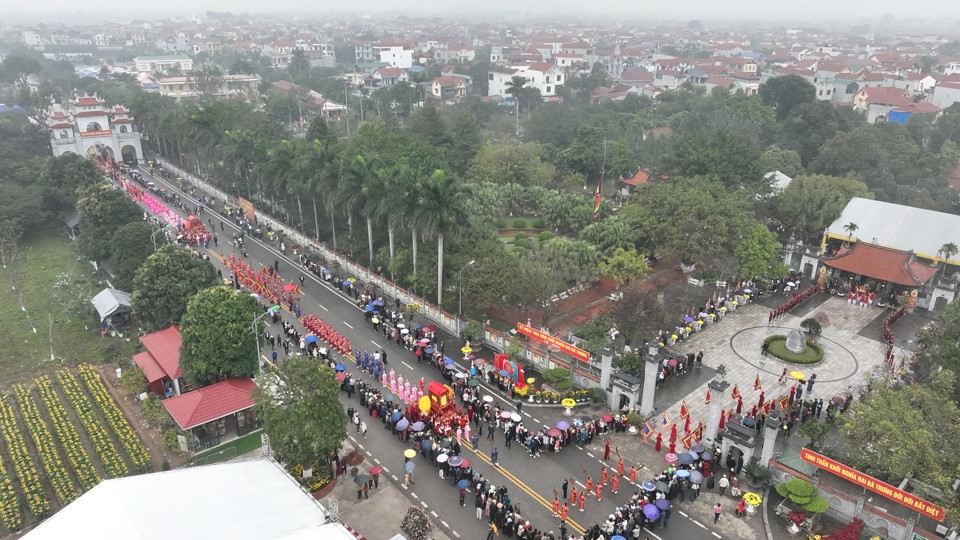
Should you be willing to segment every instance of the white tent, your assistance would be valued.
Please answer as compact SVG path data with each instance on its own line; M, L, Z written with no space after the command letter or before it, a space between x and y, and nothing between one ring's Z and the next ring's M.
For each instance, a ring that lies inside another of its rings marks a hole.
M105 288L92 299L91 301L100 316L101 322L118 311L121 307L129 309L131 306L131 298L129 293L111 288Z
M45 521L24 537L30 540L92 539L105 540L170 540L208 540L212 538L228 538L232 540L292 540L322 538L326 540L356 540L355 536L339 523L327 523L325 509L272 460L260 459L189 468L104 481Z

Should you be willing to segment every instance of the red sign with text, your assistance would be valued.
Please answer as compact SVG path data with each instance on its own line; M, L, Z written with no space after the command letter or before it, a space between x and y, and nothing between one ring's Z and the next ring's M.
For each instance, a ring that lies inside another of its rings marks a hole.
M517 323L517 329L519 333L530 338L555 347L559 349L560 351L580 360L589 362L590 356L589 352L578 348L568 343L521 323Z
M800 454L801 459L817 467L825 470L906 507L942 522L945 517L945 510L925 500L897 488L813 451L803 448Z

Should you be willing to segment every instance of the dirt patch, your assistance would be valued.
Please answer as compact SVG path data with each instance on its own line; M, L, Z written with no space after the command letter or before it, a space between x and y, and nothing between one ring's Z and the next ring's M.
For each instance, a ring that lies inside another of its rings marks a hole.
M160 471L165 458L171 469L179 468L185 464L187 460L185 455L178 455L166 448L162 441L162 433L157 429L148 427L139 404L133 402L133 398L120 385L116 375L115 368L109 365L97 365L96 368L105 382L108 390L143 441L149 452L154 471Z

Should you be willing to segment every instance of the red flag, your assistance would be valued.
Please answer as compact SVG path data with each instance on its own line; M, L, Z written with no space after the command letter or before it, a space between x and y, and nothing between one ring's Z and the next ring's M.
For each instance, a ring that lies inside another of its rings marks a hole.
M789 407L789 398L787 397L783 397L779 402L779 403L781 410L786 411Z
M736 383L731 393L731 395L732 399L736 400L741 398L741 395L737 384L736 386Z
M690 433L690 428L691 418L688 416L685 420L684 428L684 432L686 433Z
M711 392L709 388L708 388L705 399L705 404L709 405L711 401Z
M685 420L689 418L689 412L684 400L681 402L680 411L680 418Z
M759 374L757 374L755 380L754 385L754 389L758 391L762 389L761 383L759 378Z
M698 422L698 424L693 433L694 439L698 441L702 441L703 431L703 427L704 427L702 422Z
M692 442L693 436L691 435L687 435L681 439L681 441L685 448L689 450L693 444Z

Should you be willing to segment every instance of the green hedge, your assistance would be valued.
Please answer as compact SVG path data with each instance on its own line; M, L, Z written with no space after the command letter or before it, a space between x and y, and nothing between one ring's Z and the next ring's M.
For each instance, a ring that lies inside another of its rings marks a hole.
M561 392L572 389L574 383L569 379L565 379L552 383L556 390Z
M773 356L786 362L801 364L813 364L822 361L825 353L822 347L814 341L809 339L807 341L807 350L801 354L797 354L791 351L786 348L786 336L782 335L773 335L767 337L764 341L768 346L768 353Z
M570 375L570 370L563 368L554 368L543 371L543 375L544 379L550 382L556 382L561 381L565 379L569 379Z
M527 220L523 218L515 218L512 223L514 228L519 229L523 229L527 228Z

